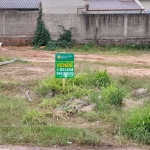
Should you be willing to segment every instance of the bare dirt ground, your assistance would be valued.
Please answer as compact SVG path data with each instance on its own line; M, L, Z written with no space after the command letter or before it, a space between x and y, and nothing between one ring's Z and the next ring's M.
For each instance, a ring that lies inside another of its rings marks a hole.
M27 61L27 63L23 62L15 63L3 66L0 66L0 78L1 80L12 81L20 81L24 82L46 77L50 74L54 74L54 72L55 52L47 51L33 50L33 48L28 46L29 47L0 47L0 57L1 57L5 56L10 58L17 57L17 58L22 60ZM75 61L77 61L79 65L81 63L79 62L87 61L92 63L96 63L96 67L103 70L106 69L110 74L115 75L128 75L138 77L150 77L150 54L143 54L139 56L116 55L107 55L89 54L85 54L75 53ZM150 147L143 148L133 147L108 147L110 146L94 148L88 147L71 146L63 147L53 147L49 148L39 147L30 146L32 147L24 146L12 146L1 145L0 150L150 150ZM127 67L119 67L110 65L113 63L118 64L129 64L125 66ZM106 66L99 64L96 62L103 63L109 63Z
M133 147L125 147L127 148L123 147L119 148L117 147L113 147L105 146L94 148L90 147L92 148L88 147L82 147L74 145L75 146L69 146L59 147L55 147L55 146L50 148L46 147L42 147L30 146L23 146L25 147L21 146L0 146L0 150L150 150L148 149L144 149Z
M1 79L6 79L22 81L27 81L31 79L31 80L43 77L54 73L54 65L55 57L54 59L55 53L56 52L47 51L33 50L33 48L31 47L0 47L0 56L4 56L14 58L12 57L16 57L22 60L28 61L33 63L29 63L19 64L21 63L11 64L0 68L0 75ZM99 64L95 65L95 67L97 67L102 70L106 69L110 74L115 75L128 75L132 76L149 77L150 75L150 54L144 54L137 57L136 56L118 55L107 55L89 54L85 54L75 53L75 61L87 61L92 63L96 62L104 63L108 63L108 65L106 66ZM120 64L127 64L126 66L122 67L112 66L111 63ZM131 64L132 66L129 65Z

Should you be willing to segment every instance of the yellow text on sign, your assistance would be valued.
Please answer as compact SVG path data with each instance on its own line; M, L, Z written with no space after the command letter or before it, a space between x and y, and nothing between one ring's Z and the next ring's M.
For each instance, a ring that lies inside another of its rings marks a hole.
M62 68L72 68L73 67L73 63L57 63L57 67Z

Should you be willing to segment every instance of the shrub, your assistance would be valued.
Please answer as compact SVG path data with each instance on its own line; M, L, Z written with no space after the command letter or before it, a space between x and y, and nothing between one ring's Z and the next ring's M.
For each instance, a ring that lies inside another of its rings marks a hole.
M64 33L62 34L60 34L59 42L60 41L72 42L71 41L72 34L71 31L71 27L70 30L66 30L63 26L59 26L62 27Z
M42 96L46 96L50 91L54 90L58 92L62 89L62 83L61 79L57 79L54 77L48 77L48 78L41 80L39 83L38 90L37 88L38 93L42 95Z
M86 51L90 50L90 48L86 43L83 47L84 50Z
M124 98L125 94L125 92L123 88L119 87L118 87L115 85L111 85L107 87L102 89L101 95L103 100L107 102L107 103L111 103L110 104L119 106L122 105L122 99Z
M107 87L109 84L110 86L111 80L107 72L105 71L95 71L93 78L93 84L98 87Z
M71 48L73 45L73 43L71 43L71 36L72 38L71 31L70 30L66 30L63 26L61 26L63 29L64 33L60 35L60 38L56 41L49 41L45 47L45 50L54 50L58 48Z
M127 113L127 116L123 123L122 128L122 132L123 134L128 136L129 138L133 138L135 140L140 142L144 144L150 144L150 105L146 105L148 106L143 106L140 108L136 108L131 111Z
M49 41L45 47L44 49L47 50L56 50L57 48L57 43L54 41Z
M45 26L44 21L42 19L42 9L40 9L39 12L39 16L37 20L37 27L35 32L35 36L33 40L32 44L37 47L44 46L50 41L50 35L48 31Z

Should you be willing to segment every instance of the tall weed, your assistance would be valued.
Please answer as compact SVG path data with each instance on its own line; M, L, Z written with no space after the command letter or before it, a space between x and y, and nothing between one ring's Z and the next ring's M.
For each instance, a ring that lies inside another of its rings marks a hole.
M122 105L122 101L125 95L126 95L125 93L125 89L121 88L122 87L118 87L114 84L111 84L111 85L105 88L103 88L101 94L103 101L105 101L110 104L120 106Z
M105 71L95 71L93 75L93 84L98 87L101 88L102 87L106 87L110 85L111 81L111 80L107 72L106 73L106 69Z
M150 144L150 105L146 105L148 106L143 106L139 108L136 108L127 113L126 117L124 121L121 122L123 122L122 127L122 133L130 138L134 138L133 139L140 142L144 144Z

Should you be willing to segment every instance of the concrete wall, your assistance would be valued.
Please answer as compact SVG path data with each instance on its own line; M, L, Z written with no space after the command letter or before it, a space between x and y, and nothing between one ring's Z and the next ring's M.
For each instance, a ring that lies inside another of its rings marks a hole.
M62 25L67 29L73 28L71 30L73 36L72 39L76 41L81 43L92 42L96 40L98 44L122 44L126 43L145 42L150 42L150 14L85 14L81 15L73 14L43 14L43 18L45 22L47 28L50 32L52 40L53 39L57 40L62 32L62 28L59 26ZM27 45L32 41L36 27L37 22L38 12L26 11L0 11L0 42L3 42L3 45ZM96 31L97 28L97 33Z
M3 42L3 45L26 45L30 43L33 38L36 27L37 22L38 12L36 11L0 11L0 42Z
M72 29L73 39L77 41L78 42L84 42L94 41L94 40L96 36L96 41L100 44L122 44L127 43L142 42L146 42L150 41L150 26L149 28L150 20L150 15L146 14L105 14L97 15L99 14L93 15L95 14L76 15L72 14L68 15L63 15L53 14L49 15L45 14L43 17L47 27L51 34L52 39L57 39L62 31L60 25L62 25L67 29L73 28ZM96 34L96 29L98 29L97 33Z
M46 14L77 14L77 8L81 8L85 7L86 3L84 0L42 0L43 13Z

